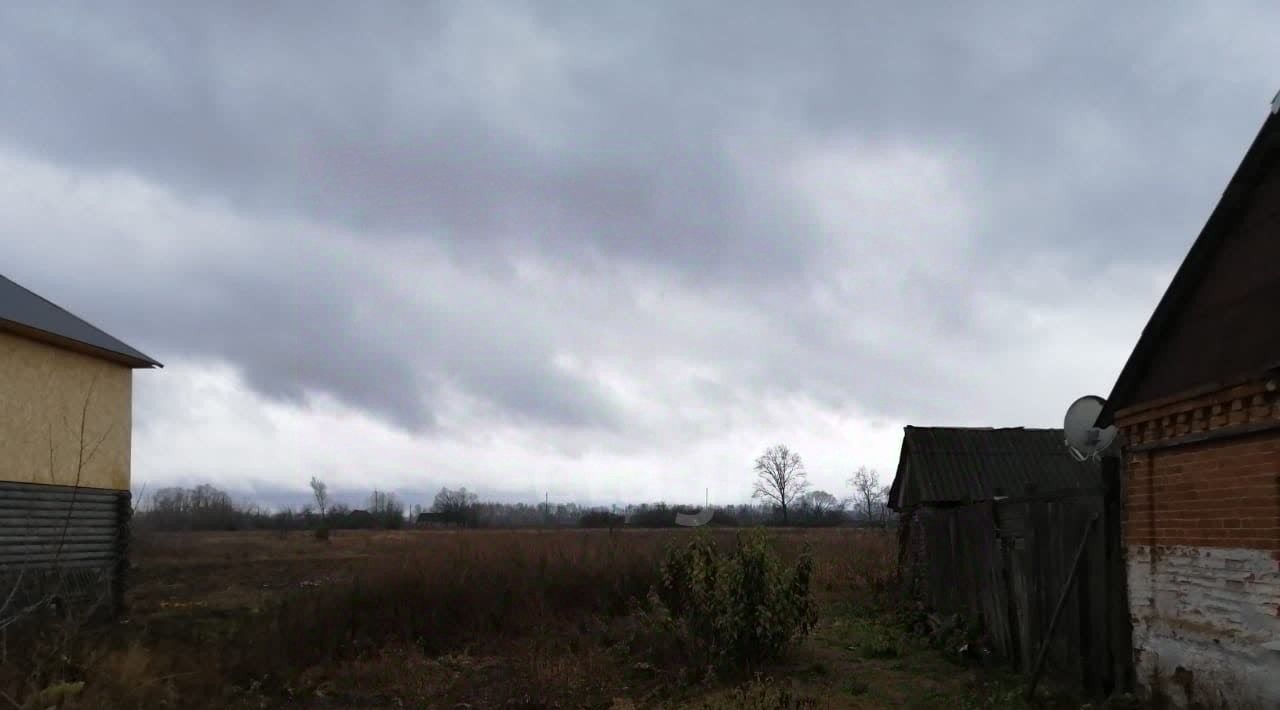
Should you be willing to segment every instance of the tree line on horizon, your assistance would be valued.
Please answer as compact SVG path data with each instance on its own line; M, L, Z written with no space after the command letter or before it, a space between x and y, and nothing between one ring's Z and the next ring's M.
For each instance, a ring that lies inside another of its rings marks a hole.
M676 527L676 513L694 514L705 506L653 502L619 506L585 506L574 503L537 504L484 501L465 488L441 488L429 506L408 506L395 493L374 489L359 509L331 499L326 483L314 477L309 481L313 499L305 504L272 509L252 502L236 501L226 492L206 483L191 488L165 487L136 502L133 524L137 529L162 531L201 530L399 529L419 522L477 528L515 528L564 527L606 528L625 527L651 528ZM801 457L783 444L769 448L755 461L754 504L712 506L711 526L830 526L854 524L883 527L892 521L886 493L875 470L861 467L847 480L854 493L845 498L810 487Z

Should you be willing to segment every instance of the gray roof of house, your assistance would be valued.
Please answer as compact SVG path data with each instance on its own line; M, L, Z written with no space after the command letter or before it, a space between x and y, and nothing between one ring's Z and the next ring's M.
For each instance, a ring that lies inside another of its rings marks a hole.
M0 274L0 329L12 331L48 342L121 362L132 367L162 367L160 363L66 310Z
M898 469L889 496L890 504L899 509L920 503L959 503L991 500L999 496L1020 496L1076 490L1096 490L1100 484L1100 469L1096 462L1078 462L1067 452L1062 429L909 427L905 428Z

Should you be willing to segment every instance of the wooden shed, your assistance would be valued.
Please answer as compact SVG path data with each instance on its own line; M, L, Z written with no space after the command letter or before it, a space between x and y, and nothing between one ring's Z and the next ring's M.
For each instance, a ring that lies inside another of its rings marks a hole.
M124 572L127 568L128 523L130 512L132 370L159 367L159 363L69 312L0 275L0 602L5 602L3 616L10 619L23 607L54 599L86 598L118 608L122 600Z
M1098 463L1076 461L1068 452L1061 429L987 428L920 428L906 426L897 472L890 490L889 506L899 512L899 569L904 590L934 612L962 615L982 628L991 651L1024 671L1031 671L1043 649L1050 672L1076 680L1096 696L1125 687L1129 663L1126 621L1113 612L1123 591L1119 546L1113 523L1119 512L1108 510Z

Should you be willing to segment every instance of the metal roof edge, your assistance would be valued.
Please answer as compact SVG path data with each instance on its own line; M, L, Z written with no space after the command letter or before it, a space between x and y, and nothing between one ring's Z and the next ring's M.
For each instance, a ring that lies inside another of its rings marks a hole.
M0 332L5 332L54 347L80 353L84 355L114 362L135 369L163 368L162 364L147 357L141 358L101 347L72 338L7 319L0 318Z
M74 336L49 330L33 323L0 317L0 328L52 345L80 351L106 359L123 362L136 369L153 368L163 368L163 364L90 322L38 293L1 274L0 280L6 281L21 292L25 293L104 337L109 342L104 345L89 342ZM105 347L113 342L120 347Z

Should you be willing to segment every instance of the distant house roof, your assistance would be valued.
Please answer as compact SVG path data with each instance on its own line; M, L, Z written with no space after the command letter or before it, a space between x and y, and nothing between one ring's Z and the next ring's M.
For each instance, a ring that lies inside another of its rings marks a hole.
M1274 207L1280 175L1280 118L1273 108L1144 328L1116 382L1097 423L1109 425L1119 409L1238 377L1259 374L1280 364L1280 331L1272 326L1280 285L1275 265L1280 246L1274 235L1278 220ZM1206 280L1215 281L1206 291Z
M48 343L121 363L135 368L162 367L160 363L73 314L5 277L0 274L0 330L11 332Z
M1062 429L909 427L905 428L898 469L889 494L889 506L898 510L921 503L959 503L989 500L999 497L1098 488L1100 478L1097 463L1079 463L1067 452Z

